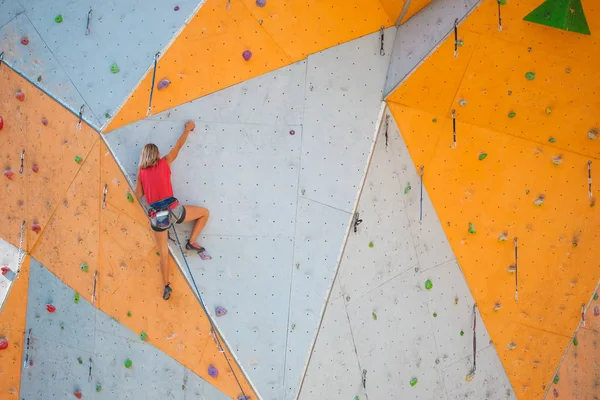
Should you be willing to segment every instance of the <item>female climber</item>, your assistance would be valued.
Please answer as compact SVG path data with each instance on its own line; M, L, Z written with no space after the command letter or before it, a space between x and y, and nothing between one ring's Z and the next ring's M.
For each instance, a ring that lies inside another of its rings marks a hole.
M197 206L181 205L173 195L170 166L177 157L189 134L195 127L194 121L187 121L183 133L169 153L161 158L157 145L150 143L145 145L140 156L135 193L139 201L145 195L146 201L149 205L148 214L160 257L160 265L164 286L163 299L168 300L171 296L168 243L168 229L175 223L179 224L183 222L195 221L190 237L186 244L186 249L195 250L200 253L204 252L204 248L195 242L197 238L206 224L209 217L209 211L205 208Z

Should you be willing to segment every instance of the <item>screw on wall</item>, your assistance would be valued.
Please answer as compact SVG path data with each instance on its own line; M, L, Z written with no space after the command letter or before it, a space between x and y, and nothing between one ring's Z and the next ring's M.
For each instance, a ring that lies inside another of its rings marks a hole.
M360 225L363 221L363 220L359 218L359 214L357 211L354 215L352 224L354 232L355 232L356 234L358 225Z
M21 174L22 175L24 171L24 165L25 149L22 149L21 156L20 155L20 160L21 164L20 165L19 174Z
M476 312L476 302L473 306L473 368L466 377L466 381L470 381L474 379L476 370L476 319L477 321Z
M89 12L88 10L87 19L85 35L89 35L91 32L91 27L90 29L91 24L92 12L92 8L90 8Z
M384 27L383 24L380 28L380 54L381 56L385 56L384 43Z
M157 67L157 63L160 56L160 52L157 52L154 57L153 73L149 98L149 103L147 111L146 116L148 116L152 115L152 106L153 94L155 83Z
M515 268L515 301L518 301L518 240L516 236L514 239L515 263L514 264Z
M453 134L453 139L452 148L456 148L457 143L456 124L456 113L454 109L452 109L451 114L452 112L452 116Z
M424 169L424 165L420 165L420 213L419 222L422 223L423 209L423 185Z
M454 23L454 37L455 41L454 50L454 56L455 58L458 57L458 30L457 28L459 19L457 18Z
M85 109L85 105L81 105L79 112L78 119L79 117L76 127L77 130L81 130L82 125L82 121L83 113Z

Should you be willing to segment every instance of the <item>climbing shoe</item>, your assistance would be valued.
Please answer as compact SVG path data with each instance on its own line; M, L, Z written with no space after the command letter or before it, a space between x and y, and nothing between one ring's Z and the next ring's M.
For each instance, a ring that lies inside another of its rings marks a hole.
M199 252L200 253L205 251L205 248L195 243L190 243L192 242L188 241L185 246L187 250L194 250Z
M168 301L171 295L172 290L169 285L166 285L164 289L163 295L163 299Z

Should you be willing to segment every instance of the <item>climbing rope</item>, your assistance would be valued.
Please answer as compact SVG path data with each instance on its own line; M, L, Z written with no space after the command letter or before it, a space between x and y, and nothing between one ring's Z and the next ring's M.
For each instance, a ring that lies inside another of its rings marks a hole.
M147 111L146 116L150 116L152 113L152 106L153 94L155 83L156 74L157 68L157 63L160 56L160 52L156 52L154 59L154 63L152 79L152 83L150 92L149 103Z
M83 113L85 109L85 104L81 105L78 116L78 122L76 126L77 131L78 130L81 130L83 118Z
M201 305L208 318L209 322L211 326L211 335L216 343L218 348L220 352L222 352L229 368L230 369L239 388L242 394L238 399L249 399L249 396L246 395L234 369L231 364L229 359L226 354L220 340L215 326L204 302L191 270L182 246L178 235L174 226L171 226L172 229L183 258L187 271L191 279L194 289L195 290Z
M23 245L25 230L25 226L26 222L27 221L23 220L21 225L21 229L20 236L18 253L17 260L16 278L18 278L20 270L21 267L25 256L25 251L23 251Z

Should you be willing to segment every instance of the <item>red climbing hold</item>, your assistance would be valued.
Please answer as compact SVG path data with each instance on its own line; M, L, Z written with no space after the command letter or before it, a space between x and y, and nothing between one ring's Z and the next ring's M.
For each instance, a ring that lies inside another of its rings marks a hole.
M556 388L553 388L553 394L555 398L558 398L559 397L559 393Z
M2 275L6 275L7 273L11 271L11 269L6 265L4 265L0 267L0 270Z
M41 121L44 126L47 126L48 125L48 121L46 117L43 117Z
M0 115L0 130L4 129L3 128L4 122L2 117Z
M7 169L3 171L3 173L9 180L13 180L14 174L11 169Z
M0 350L3 350L8 348L8 340L5 338L0 338Z
M252 56L252 52L248 50L247 50L242 53L242 57L243 57L245 61L249 61L250 60Z
M54 313L56 311L56 307L50 304L47 304L46 306L46 310L51 313Z
M24 93L23 92L19 90L18 92L17 90L15 97L20 101L24 101L25 97Z
M39 224L35 223L33 224L32 225L32 230L37 234L39 234L41 231L41 226Z
M29 44L29 40L28 37L24 36L21 39L21 44L25 46Z
M76 391L78 392L74 392L74 396L79 399L83 398L82 397L82 392Z
M33 164L32 167L33 172L36 173L39 171L39 167L35 164Z

